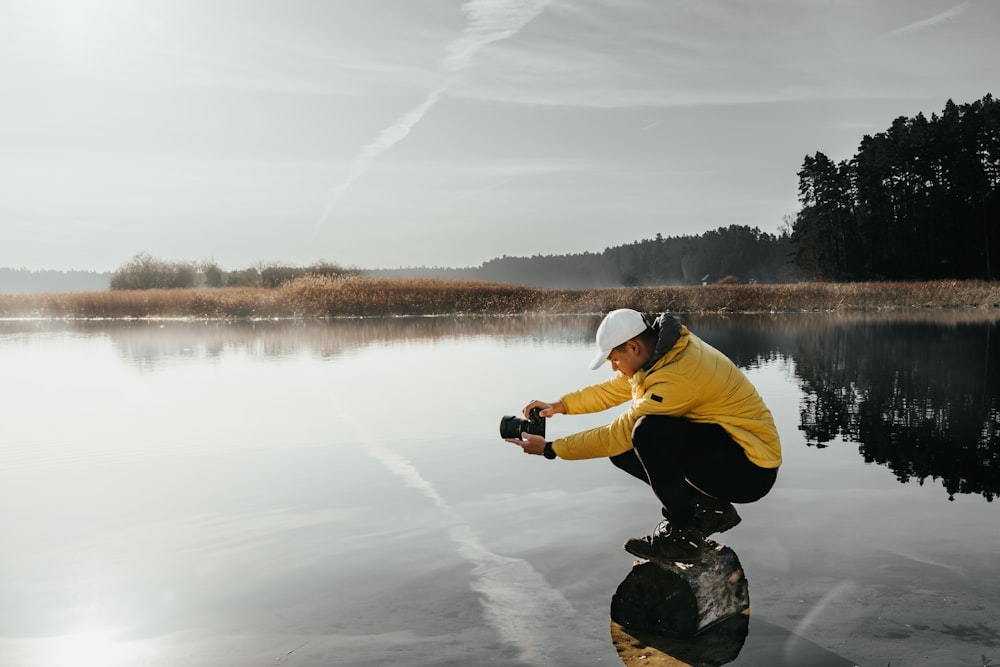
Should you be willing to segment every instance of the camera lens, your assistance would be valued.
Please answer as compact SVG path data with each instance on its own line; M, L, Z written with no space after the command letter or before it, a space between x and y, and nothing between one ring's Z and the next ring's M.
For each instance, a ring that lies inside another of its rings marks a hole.
M503 416L500 422L500 434L501 438L520 438L523 431L526 431L526 421L515 416Z

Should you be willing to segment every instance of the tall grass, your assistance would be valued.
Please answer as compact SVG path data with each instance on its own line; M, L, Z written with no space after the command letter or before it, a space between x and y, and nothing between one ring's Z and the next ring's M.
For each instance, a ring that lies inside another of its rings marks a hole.
M613 308L628 307L647 312L670 310L677 312L743 312L870 311L942 308L1000 308L1000 283L977 281L935 281L926 282L755 284L751 285L721 284L701 286L634 288L553 293L546 300L550 306L562 306L569 312L604 312Z
M544 290L500 283L430 279L398 279L355 276L310 276L295 279L272 289L248 287L134 290L70 293L0 294L0 317L77 318L303 318L381 316L416 316L466 314L573 313L601 313L615 308L628 307L649 312L668 310L685 313L729 312L873 311L957 308L1000 308L1000 283L975 281L896 282L888 283L817 283L628 288L592 290Z

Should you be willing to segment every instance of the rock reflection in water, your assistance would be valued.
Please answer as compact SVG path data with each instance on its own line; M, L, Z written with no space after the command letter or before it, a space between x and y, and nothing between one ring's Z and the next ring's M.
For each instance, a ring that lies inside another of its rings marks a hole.
M647 667L719 667L732 662L739 656L749 633L749 612L727 618L696 637L686 638L672 637L626 627L613 620L611 624L611 636L620 660L626 665L643 665Z
M855 667L855 662L821 647L785 629L750 616L748 583L738 557L730 547L716 544L703 563L688 565L637 561L612 598L610 633L617 655L623 664L650 667L718 667L735 662L742 656L741 663L774 667Z

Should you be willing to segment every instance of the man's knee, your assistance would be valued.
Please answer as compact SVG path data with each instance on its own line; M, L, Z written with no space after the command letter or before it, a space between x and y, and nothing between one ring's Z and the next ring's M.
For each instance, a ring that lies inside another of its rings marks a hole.
M612 464L616 467L639 479L644 482L648 483L648 477L646 472L634 449L609 458Z
M655 425L649 415L645 415L637 419L633 427L631 438L634 447L640 447L649 442L655 438L653 431L655 430Z
M610 462L616 467L630 473L638 462L634 450L630 450L618 455L609 457Z

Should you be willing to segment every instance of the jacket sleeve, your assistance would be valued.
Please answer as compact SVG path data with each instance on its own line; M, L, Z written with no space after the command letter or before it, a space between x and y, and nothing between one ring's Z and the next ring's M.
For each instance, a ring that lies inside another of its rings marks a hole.
M579 414L599 412L624 403L632 398L630 385L627 377L618 372L615 376L604 382L565 395L560 399L567 414Z
M632 447L631 434L635 420L630 411L620 415L609 424L557 439L553 443L553 450L560 458L572 460L615 456L624 452Z
M561 459L584 459L616 456L632 448L632 431L636 421L641 417L648 414L682 415L690 401L692 390L684 381L677 378L670 378L667 382L662 381L652 384L646 388L643 395L632 402L628 410L620 415L609 424L558 439L553 442L553 449Z
M581 459L611 456L627 450L631 445L631 423L627 418L625 413L609 424L554 440L553 449L561 459ZM620 373L606 381L565 395L561 398L566 414L581 414L599 412L627 402L632 398L631 387L628 378Z

